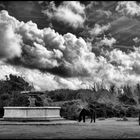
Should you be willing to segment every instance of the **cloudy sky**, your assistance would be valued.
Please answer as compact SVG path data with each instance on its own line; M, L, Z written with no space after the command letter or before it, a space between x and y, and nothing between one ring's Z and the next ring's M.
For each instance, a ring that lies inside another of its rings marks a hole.
M2 1L0 3L0 75L0 79L4 79L6 75L11 73L22 76L31 84L33 84L36 90L51 90L65 88L75 89L84 88L92 88L96 83L103 84L107 89L112 83L119 87L126 84L133 85L140 82L140 7L140 3L135 1L112 1L108 2L102 1L87 1L85 2L75 1Z

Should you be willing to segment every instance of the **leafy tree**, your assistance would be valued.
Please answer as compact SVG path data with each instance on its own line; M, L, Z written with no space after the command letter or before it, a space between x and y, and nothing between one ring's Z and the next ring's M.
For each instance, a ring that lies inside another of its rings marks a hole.
M32 89L33 88L30 84L29 86L29 83L24 80L23 77L18 76L10 74L9 76L8 83L11 84L13 90L16 91L22 91L27 90L27 91Z
M68 119L77 120L80 112L81 110L79 101L77 101L71 100L73 101L68 101L64 103L61 107L60 114L61 116Z
M0 80L0 107L9 106L28 106L29 103L27 95L24 95L20 93L21 91L30 90L33 88L29 83L24 80L24 78L19 76L10 74L9 76L10 77L6 76L6 80Z
M20 94L17 92L13 92L12 97L11 95L11 99L9 105L10 106L29 106L29 103L28 96L24 94Z
M19 76L10 74L8 79L8 76L6 76L6 80L1 80L0 83L0 94L7 93L12 93L12 91L20 91L31 90L33 88L30 84L29 86L29 83L24 80L24 78Z
M127 85L123 87L124 94L125 94L130 97L134 96L133 95L131 88L129 85Z
M137 86L138 96L138 101L140 105L140 84L138 82Z

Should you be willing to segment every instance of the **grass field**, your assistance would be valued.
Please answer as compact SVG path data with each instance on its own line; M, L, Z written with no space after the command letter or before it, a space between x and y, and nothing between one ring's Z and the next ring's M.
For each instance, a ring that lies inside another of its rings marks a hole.
M112 139L131 138L140 138L140 127L138 124L137 118L128 118L128 121L117 121L117 118L110 118L112 119L101 120L97 120L96 123L90 123L90 121L86 119L86 123L81 122L79 123L74 124L52 125L0 125L0 138L3 139L95 139L93 138L103 139L107 138Z

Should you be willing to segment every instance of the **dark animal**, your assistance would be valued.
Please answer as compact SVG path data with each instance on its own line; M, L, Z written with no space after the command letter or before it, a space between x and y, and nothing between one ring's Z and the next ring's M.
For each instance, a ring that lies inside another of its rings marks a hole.
M1 119L4 115L4 108L2 107L0 107L0 117Z
M91 124L94 118L94 124L96 120L96 110L92 107L88 108L83 108L80 113L79 116L79 123L83 118L83 122L85 122L85 118L86 116L90 116L91 120Z
M140 124L140 110L139 113L139 120L138 118L139 122L139 126Z

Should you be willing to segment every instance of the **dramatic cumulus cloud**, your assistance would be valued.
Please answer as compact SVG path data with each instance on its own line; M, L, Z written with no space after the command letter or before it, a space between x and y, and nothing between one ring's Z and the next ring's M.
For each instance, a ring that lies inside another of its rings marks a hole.
M50 2L47 9L41 11L51 19L53 19L66 23L66 24L71 26L75 28L80 27L82 27L86 17L85 16L85 11L84 13L85 5L82 4L78 1L65 1L61 3L62 4L57 7L56 7L54 2L52 2L54 1Z
M82 37L78 37L71 33L67 33L63 35L60 34L53 29L50 28L38 29L37 24L31 21L27 22L19 21L15 18L9 15L7 11L0 11L0 27L1 25L0 34L0 40L1 42L0 49L2 53L0 51L0 67L1 79L7 74L11 73L24 76L29 82L33 84L36 90L50 90L62 88L78 89L79 88L90 88L96 83L104 84L105 88L107 88L113 83L119 87L119 86L127 84L135 84L140 81L140 62L140 49L138 48L132 52L126 53L121 51L117 49L111 50L106 50L103 56L96 56L92 51L94 45L90 42L86 42ZM103 36L99 41L98 47L103 46L107 46L112 47L116 43L116 39L113 37ZM91 32L96 35L101 34L110 29L110 24L104 24L107 26L95 25L94 30ZM137 40L134 38L135 42ZM80 6L79 9L80 12Z
M4 23L6 26L8 23L8 27L13 30L12 31L13 37L17 36L20 38L16 38L11 41L11 43L15 43L15 39L19 44L19 45L16 50L14 46L8 46L12 48L11 54L12 50L14 53L19 52L11 58L4 56L2 56L6 59L3 61L14 64L25 66L30 68L34 68L46 71L46 73L49 69L49 72L54 71L54 75L55 74L59 71L59 67L61 68L60 73L62 68L63 68L67 70L67 76L72 76L81 75L83 76L88 75L91 73L91 69L96 63L95 56L91 51L91 46L86 43L82 38L78 38L74 35L70 33L68 33L64 35L63 36L53 30L53 29L49 28L45 28L42 30L38 29L36 24L30 21L26 23L22 22L20 22L14 18L8 15L7 11L2 11L0 14L1 20L0 22ZM76 84L72 84L74 83L67 79L61 79L60 82L62 85L62 82L67 83L72 86L70 87L74 88ZM7 42L4 42L6 39L1 37L1 41L5 43L2 45L3 49L7 46ZM4 29L3 33L3 37L7 35ZM10 53L9 52L9 50L5 49L6 53ZM37 78L41 80L38 81L42 81L42 78ZM64 87L69 87L68 85ZM94 62L95 59L95 63L91 63ZM63 71L62 69L62 73L63 75Z
M140 62L140 48L135 48L135 51L133 52L128 53L130 54L126 54L126 53L119 50L116 50L116 49L112 51L109 55L110 61L110 63L114 63L119 70L123 75L124 77L124 81L129 84L137 84L135 83L140 82L140 74L139 76L140 65L139 60Z
M30 21L26 23L17 21L15 18L11 18L7 13L6 11L2 11L1 16L3 17L2 22L4 21L6 25L7 21L13 23L9 25L13 30L14 35L19 35L22 43L21 46L23 47L18 47L19 51L18 52L18 57L15 56L16 62L17 63L18 62L23 65L31 68L35 68L46 71L48 70L51 71L57 71L58 73L59 69L61 74L65 71L67 76L86 75L90 73L89 67L94 67L94 63L91 62L94 61L96 62L95 54L91 53L91 46L86 43L81 37L78 38L74 35L70 33L64 34L63 36L56 32L52 29L50 28L38 29L36 24ZM14 63L14 59L7 59L8 62ZM7 44L4 44L3 47L4 48ZM14 49L13 47L13 51L15 51ZM9 52L9 50L6 51Z
M15 68L13 66L5 64L3 61L0 61L0 79L5 79L6 78L5 75L14 74L15 75L19 75L19 71L18 73Z
M64 78L50 74L51 73L43 73L36 69L33 70L26 68L18 66L13 66L5 63L1 61L0 62L0 70L1 76L0 74L0 79L6 79L5 75L13 74L16 75L21 76L32 85L34 86L35 90L52 90L64 88L69 89L67 88L71 89L88 88L89 88L89 85L87 83L84 85L83 86L83 81L78 79L79 78Z
M135 15L138 16L140 15L140 5L135 1L120 1L119 3L118 1L118 6L116 8L116 12L117 10L120 14L124 15L135 16Z
M17 56L17 57L20 56L22 51L21 50L22 45L21 47L21 45L22 41L21 36L15 33L14 30L14 26L13 28L11 24L8 20L6 21L3 19L6 17L1 16L4 14L4 11L3 11L0 17L0 43L1 41L0 46L0 57L9 58ZM5 13L7 15L8 17L8 13Z

